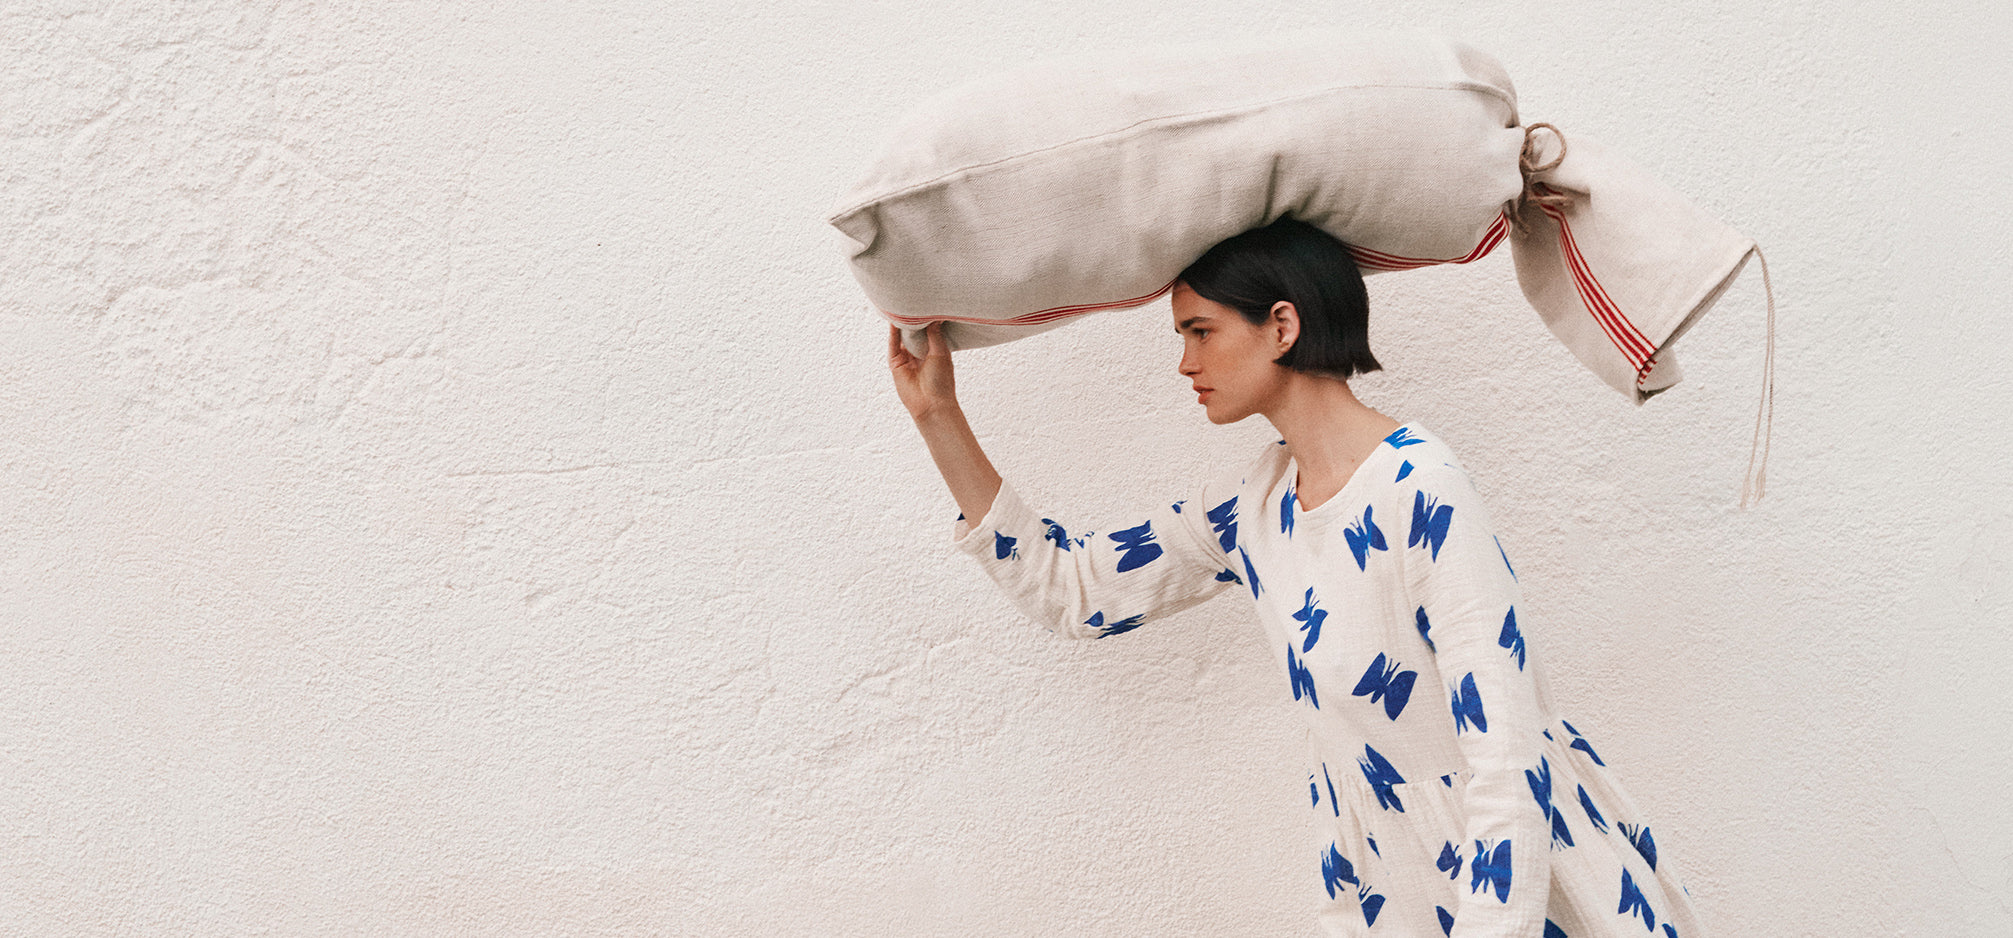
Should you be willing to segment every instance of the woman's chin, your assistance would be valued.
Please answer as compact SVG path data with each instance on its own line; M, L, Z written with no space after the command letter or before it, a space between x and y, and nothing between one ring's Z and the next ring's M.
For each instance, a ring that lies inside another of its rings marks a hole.
M1223 425L1234 423L1242 419L1244 415L1231 413L1227 410L1205 404L1205 415L1212 424Z

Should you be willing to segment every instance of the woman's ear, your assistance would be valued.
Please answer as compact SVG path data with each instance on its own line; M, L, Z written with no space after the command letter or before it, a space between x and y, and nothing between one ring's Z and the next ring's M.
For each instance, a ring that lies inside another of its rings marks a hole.
M1271 307L1268 329L1275 339L1278 355L1283 355L1293 347L1297 340L1300 329L1300 322L1297 310L1290 301L1278 301Z

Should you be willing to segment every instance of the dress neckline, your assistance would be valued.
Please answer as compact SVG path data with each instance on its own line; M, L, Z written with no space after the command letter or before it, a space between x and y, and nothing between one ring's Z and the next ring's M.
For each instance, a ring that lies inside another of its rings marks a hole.
M1323 519L1333 514L1330 507L1347 495L1365 485L1372 465L1386 462L1386 452L1395 453L1400 448L1391 441L1396 438L1418 441L1425 430L1414 422L1405 422L1384 438L1360 461L1342 487L1318 506L1308 508L1299 496L1299 468L1297 459L1287 446L1288 459L1285 476L1285 481L1293 500L1293 510L1296 515L1310 520Z

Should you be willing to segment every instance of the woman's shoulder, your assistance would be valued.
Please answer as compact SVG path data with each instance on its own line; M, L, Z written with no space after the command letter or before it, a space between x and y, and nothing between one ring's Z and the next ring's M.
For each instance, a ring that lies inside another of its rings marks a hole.
M1385 437L1384 444L1392 448L1402 465L1409 464L1417 471L1423 471L1436 475L1449 470L1465 474L1465 470L1449 445L1439 436L1417 422L1407 422Z
M1383 441L1396 451L1393 456L1398 468L1387 481L1387 490L1401 494L1405 500L1412 500L1418 492L1426 492L1430 498L1446 491L1446 497L1463 497L1474 490L1473 479L1449 445L1440 437L1415 422L1403 425Z

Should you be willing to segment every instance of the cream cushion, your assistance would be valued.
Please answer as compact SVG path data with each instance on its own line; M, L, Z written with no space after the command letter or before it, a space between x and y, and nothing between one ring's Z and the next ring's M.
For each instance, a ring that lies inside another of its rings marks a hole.
M1349 243L1365 274L1474 260L1515 234L1504 207L1526 187L1518 159L1525 142L1511 81L1495 60L1465 44L1420 34L1320 34L1202 47L1178 47L1040 63L954 89L918 107L830 216L867 297L918 351L921 327L942 320L952 348L976 348L1043 331L1090 312L1140 305L1163 294L1180 271L1217 241L1291 214ZM1563 241L1558 220L1534 210L1522 215L1532 239L1550 241L1518 270L1526 293L1554 331L1597 375L1640 400L1675 379L1674 363L1656 353L1715 298L1752 245L1625 163L1591 147L1584 156L1576 136L1565 163L1541 178L1582 197L1561 211L1579 246ZM1602 240L1646 233L1656 250L1696 261L1682 264ZM1591 309L1579 285L1591 278L1626 310ZM1617 257L1627 263L1580 277L1574 261ZM1653 217L1604 223L1586 214L1612 208ZM1641 276L1645 286L1612 282Z

